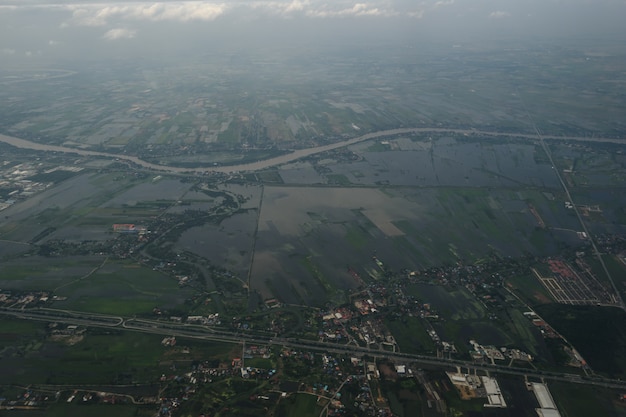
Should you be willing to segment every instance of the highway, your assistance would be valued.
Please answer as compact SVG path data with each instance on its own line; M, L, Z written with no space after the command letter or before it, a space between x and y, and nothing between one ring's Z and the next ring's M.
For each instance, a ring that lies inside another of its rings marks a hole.
M498 374L504 374L598 386L626 390L626 381L595 376L583 376L576 374L547 371L502 365L480 364L470 361L396 352L389 352L361 347L293 338L276 337L264 332L238 332L198 325L183 324L153 320L122 317L72 311L42 308L25 310L2 308L0 314L22 319L61 323L139 332L167 336L183 337L209 341L232 343L270 344L296 349L357 356L366 356L388 359L395 362L406 363L413 363L417 365L445 367L451 369L457 366Z

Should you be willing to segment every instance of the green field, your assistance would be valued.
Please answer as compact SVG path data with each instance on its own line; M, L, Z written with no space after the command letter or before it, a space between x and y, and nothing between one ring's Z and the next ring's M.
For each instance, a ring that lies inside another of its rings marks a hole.
M177 281L168 275L132 261L107 259L101 256L74 256L62 258L33 257L17 259L5 262L0 267L2 278L0 284L4 289L53 291L56 296L67 297L67 300L54 302L52 307L120 315L126 316L149 313L154 307L169 308L181 308L187 298L191 297L197 292L189 287L179 287Z
M506 285L525 301L527 303L532 306L539 304L545 304L553 301L553 300L549 293L532 272L528 272L530 273L517 275L507 278Z
M486 317L486 311L484 305L471 293L465 287L445 287L436 285L420 284L409 284L406 288L406 293L414 296L423 302L428 303L441 315L450 320L478 320Z
M623 378L626 374L626 311L613 307L581 306L573 306L554 304L547 305L537 306L537 312L572 344L589 364L593 370L615 378Z
M59 308L128 316L136 314L147 314L155 307L166 308L173 308L182 306L187 298L192 296L195 292L189 288L180 288L175 280L167 275L130 261L107 261L103 266L92 274L70 282L56 289L56 295L67 297L67 301L59 301L54 303L54 307Z
M91 417L109 417L113 415L117 417L146 417L153 416L157 406L146 406L98 404L88 404L90 405L57 403L52 405L40 414L36 411L25 414L25 416L38 417L83 417L88 414ZM12 416L22 417L23 416L11 413ZM0 413L0 416L5 415Z
M171 348L160 345L164 336L107 329L90 329L78 338L60 338L54 339L46 336L44 330L46 325L12 320L3 320L0 331L3 337L2 354L0 358L0 368L3 384L71 384L75 385L90 384L147 384L156 383L159 377L168 367L177 362L188 364L194 360L210 361L215 360L228 360L234 345L223 343L203 343L193 340L179 339L176 347Z
M583 386L576 384L570 384L562 382L553 382L548 384L551 393L562 416L567 417L584 417L593 416L616 417L622 417L626 416L626 402L618 400L618 396L624 392L618 390L614 390L596 387Z
M84 276L103 263L104 257L100 256L77 256L58 258L54 258L31 256L26 258L19 258L12 260L5 261L0 264L0 286L5 289L26 290L44 290L51 291L58 287L65 285Z
M434 353L436 348L434 343L428 334L425 326L420 317L403 317L399 319L392 320L387 318L384 323L393 335L399 347L401 352L408 353Z
M304 394L293 394L285 399L282 399L276 411L276 417L319 417L321 408L317 402L318 397L314 395Z

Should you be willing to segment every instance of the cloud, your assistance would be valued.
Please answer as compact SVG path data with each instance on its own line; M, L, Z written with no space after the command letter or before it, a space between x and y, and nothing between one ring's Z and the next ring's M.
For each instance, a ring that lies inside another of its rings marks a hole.
M331 2L304 0L292 0L290 1L256 1L238 4L242 8L248 8L265 12L271 15L278 15L283 17L304 16L316 18L348 17L351 16L387 16L397 14L392 10L385 9L369 3L356 3L349 1L336 0Z
M509 17L512 15L508 12L504 11L494 11L489 14L489 18L498 19Z
M331 9L326 7L322 7L318 9L307 10L306 15L310 17L316 17L320 18L335 17L368 16L377 16L390 17L399 14L392 9L383 9L364 3L356 3L351 7L340 9Z
M48 43L49 46L56 46L60 44L60 42L55 40L49 40Z
M13 55L17 52L16 51L15 49L8 48L4 48L0 50L0 53L4 55Z
M130 39L134 37L136 33L136 31L128 29L120 28L116 28L108 31L101 37L104 39L109 40Z
M208 0L184 1L156 0L152 1L138 0L124 2L120 0L66 0L21 0L19 9L48 9L71 14L60 25L61 29L71 26L86 26L97 27L118 25L122 21L149 21L153 22L170 21L180 22L199 21L211 21L229 13L246 15L252 13L256 16L262 14L287 18L298 17L322 18L363 17L397 17L422 18L427 9L452 5L455 0L423 0L418 2L413 0L263 0L234 0L221 2ZM0 0L9 3L17 0ZM10 7L15 8L14 2Z
M447 6L454 4L455 0L439 0L435 2L432 7L435 8L437 8Z
M72 12L72 21L78 25L89 26L102 26L106 24L112 19L118 19L156 21L177 21L182 22L195 21L209 21L215 19L224 13L227 7L222 4L199 1L197 2L166 2L119 4L91 4L71 5L67 6Z
M307 0L303 1L299 0L293 0L292 2L287 4L284 11L286 13L299 12L310 6L310 2Z

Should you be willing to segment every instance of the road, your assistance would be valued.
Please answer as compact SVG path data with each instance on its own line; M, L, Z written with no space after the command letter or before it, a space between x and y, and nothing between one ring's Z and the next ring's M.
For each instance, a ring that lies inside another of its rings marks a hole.
M376 138L415 133L440 133L489 136L504 136L514 138L523 138L533 140L538 140L537 134L510 133L465 129L430 128L426 127L423 128L408 128L392 129L369 133L364 135L335 143L311 148L296 150L288 154L260 161L244 164L205 168L197 168L193 169L160 165L147 162L135 156L116 154L52 145L47 145L5 135L0 134L0 141L19 148L42 151L71 153L80 155L122 160L136 164L150 170L178 174L188 174L212 172L217 173L227 173L256 171L283 164L316 154L340 148ZM562 140L607 143L626 144L625 139L541 135L541 140Z
M154 334L159 335L192 338L200 340L233 343L271 344L297 349L338 354L349 354L353 356L367 356L387 359L397 362L408 362L424 365L452 368L457 366L481 370L487 372L530 377L626 390L626 381L595 376L583 376L575 374L546 371L502 365L480 364L463 360L440 358L430 356L378 350L367 348L293 338L282 338L259 332L237 332L197 325L182 324L144 319L129 318L64 310L48 309L34 309L22 310L2 308L0 314L22 319L53 322L59 322L94 327L100 327Z
M569 188L555 163L550 150L545 141L550 136L544 136L538 128L531 114L523 101L522 103L529 119L536 134L536 139L538 139L541 146L547 156L552 167L560 183L562 188L566 195L568 200L571 204L583 231L591 244L594 254L601 266L612 287L619 307L626 311L626 306L608 268L607 268L601 253L598 249L592 234L590 233L577 205L572 197Z

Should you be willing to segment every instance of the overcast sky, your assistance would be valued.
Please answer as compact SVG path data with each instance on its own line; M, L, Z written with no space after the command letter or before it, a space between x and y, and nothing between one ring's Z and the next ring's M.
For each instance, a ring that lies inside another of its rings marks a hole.
M298 0L234 0L222 2L192 1L108 1L0 0L0 62L7 63L13 60L76 56L114 50L127 52L189 50L199 46L212 47L244 46L258 43L311 45L317 42L361 41L365 44L378 40L420 44L432 41L466 41L474 39L571 38L622 39L626 37L626 0Z

